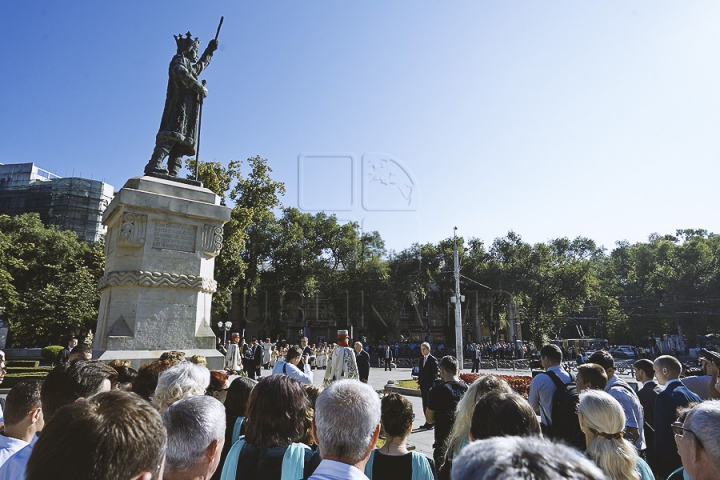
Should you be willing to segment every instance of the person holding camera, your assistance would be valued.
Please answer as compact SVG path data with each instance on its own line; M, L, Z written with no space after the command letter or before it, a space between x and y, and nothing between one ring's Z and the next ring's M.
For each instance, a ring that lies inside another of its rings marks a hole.
M278 360L275 365L272 371L272 375L279 374L284 374L297 379L304 384L309 385L313 383L313 373L310 367L308 359L308 355L303 355L301 348L298 346L290 346L284 360Z
M696 394L704 400L716 399L720 398L720 391L717 390L716 386L718 382L718 368L717 364L720 363L720 354L703 349L701 349L699 354L702 372L702 375L692 375L682 378L681 381L690 391Z

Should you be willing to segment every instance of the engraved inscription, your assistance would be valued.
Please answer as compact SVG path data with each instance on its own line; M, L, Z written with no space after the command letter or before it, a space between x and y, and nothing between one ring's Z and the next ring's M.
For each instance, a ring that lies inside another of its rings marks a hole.
M156 221L155 226L153 240L153 248L177 250L178 251L195 252L196 227L176 223Z

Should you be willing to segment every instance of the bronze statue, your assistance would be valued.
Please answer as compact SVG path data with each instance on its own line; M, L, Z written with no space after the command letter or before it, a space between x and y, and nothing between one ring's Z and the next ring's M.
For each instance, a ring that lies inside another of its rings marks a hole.
M196 145L198 130L198 116L201 110L202 102L208 93L203 83L199 81L198 76L209 64L214 51L218 48L217 34L215 39L211 41L198 61L199 38L193 38L189 32L184 36L174 36L177 44L177 53L170 62L168 84L165 105L160 127L156 137L156 144L151 158L144 170L146 175L168 175L177 177L182 164L182 157L196 155ZM168 169L162 167L163 160L169 156Z

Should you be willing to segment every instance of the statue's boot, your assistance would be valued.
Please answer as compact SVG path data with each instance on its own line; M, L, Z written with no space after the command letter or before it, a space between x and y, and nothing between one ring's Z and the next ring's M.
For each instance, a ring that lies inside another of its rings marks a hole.
M169 173L167 173L171 176L175 176L177 177L182 166L182 156L173 157L171 156L168 161Z
M157 144L154 150L151 158L144 170L145 174L149 175L156 174L168 175L168 170L163 167L162 163L164 159L169 153L169 148L161 144Z

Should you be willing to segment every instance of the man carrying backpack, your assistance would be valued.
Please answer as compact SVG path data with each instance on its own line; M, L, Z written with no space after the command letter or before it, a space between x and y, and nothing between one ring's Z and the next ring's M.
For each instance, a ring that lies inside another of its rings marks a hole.
M540 351L540 359L545 372L537 375L531 381L528 401L535 411L541 415L541 427L544 435L556 438L562 435L556 435L553 431L553 398L559 385L563 386L572 383L572 376L560 366L562 361L562 353L560 348L556 345L551 344L543 347Z

